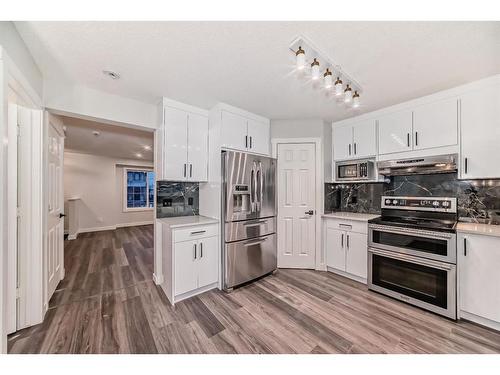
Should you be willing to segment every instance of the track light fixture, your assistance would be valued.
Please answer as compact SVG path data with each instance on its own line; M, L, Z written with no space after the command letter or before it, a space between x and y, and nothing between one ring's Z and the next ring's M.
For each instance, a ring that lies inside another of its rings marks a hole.
M325 89L330 89L332 86L332 72L327 68L324 74L324 85Z
M305 67L305 63L306 61L305 56L305 52L300 45L298 49L295 53L296 55L296 68L299 70L303 70Z
M346 103L350 103L352 100L352 90L348 83L346 86L346 89L344 91L344 102Z
M311 64L311 76L313 80L315 80L319 79L320 73L319 67L320 63L317 60L317 58L314 58L313 62Z
M338 76L335 82L335 95L337 96L341 96L343 93L343 83L342 81Z
M356 91L355 90L353 97L353 108L358 108L360 106L360 102L359 93Z

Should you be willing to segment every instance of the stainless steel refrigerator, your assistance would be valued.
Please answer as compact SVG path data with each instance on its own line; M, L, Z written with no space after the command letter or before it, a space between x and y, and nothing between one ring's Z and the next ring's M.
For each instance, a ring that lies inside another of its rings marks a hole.
M223 290L230 290L234 287L272 272L277 268L276 211L275 189L276 185L276 159L268 157L234 151L222 151L222 216L224 220L222 227L223 254L222 258L223 280Z

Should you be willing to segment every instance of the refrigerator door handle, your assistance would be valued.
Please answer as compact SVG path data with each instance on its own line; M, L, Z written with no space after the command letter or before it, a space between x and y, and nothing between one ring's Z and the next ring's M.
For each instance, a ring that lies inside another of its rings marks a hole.
M254 161L250 174L250 211L252 214L255 210L255 193L254 189L255 171L255 163Z

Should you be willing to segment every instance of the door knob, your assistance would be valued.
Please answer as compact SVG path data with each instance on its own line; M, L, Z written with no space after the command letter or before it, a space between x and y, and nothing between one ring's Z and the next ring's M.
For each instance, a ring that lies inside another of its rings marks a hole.
M310 215L314 215L314 210L308 210L310 211L306 211L305 214Z
M67 215L60 213L59 216L59 218L65 217Z

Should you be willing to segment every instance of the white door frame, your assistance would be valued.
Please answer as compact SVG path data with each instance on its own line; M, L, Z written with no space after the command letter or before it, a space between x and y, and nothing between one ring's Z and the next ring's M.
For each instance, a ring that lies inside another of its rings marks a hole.
M324 187L323 178L324 170L323 166L324 164L322 147L323 149L323 142L321 138L271 138L272 150L272 156L277 159L278 144L297 144L308 143L315 144L316 173L315 190L316 195L315 210L316 240L315 238L315 270L326 270L326 262L322 244L322 226L321 217L324 212ZM276 194L280 194L279 188Z

